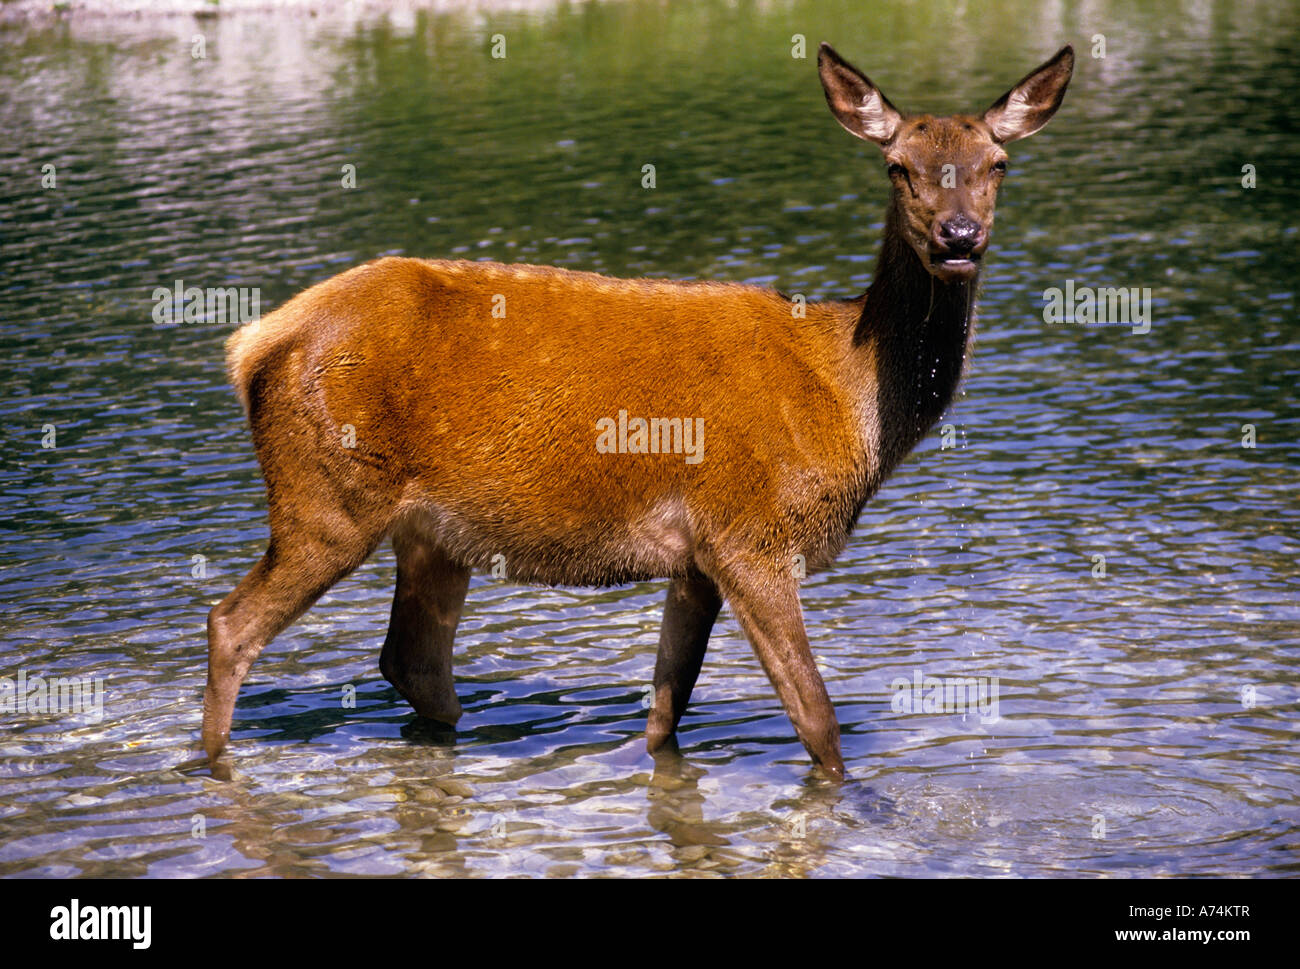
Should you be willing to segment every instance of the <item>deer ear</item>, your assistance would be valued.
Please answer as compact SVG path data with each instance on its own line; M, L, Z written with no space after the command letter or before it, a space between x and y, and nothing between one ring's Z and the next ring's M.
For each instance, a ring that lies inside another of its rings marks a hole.
M821 80L830 110L840 124L854 136L884 145L893 139L902 120L902 116L875 85L863 74L843 59L825 42L819 48L818 67Z
M1067 45L1048 61L1027 75L985 112L983 118L992 130L995 140L1004 143L1027 137L1044 127L1059 108L1072 74L1074 59L1072 47Z

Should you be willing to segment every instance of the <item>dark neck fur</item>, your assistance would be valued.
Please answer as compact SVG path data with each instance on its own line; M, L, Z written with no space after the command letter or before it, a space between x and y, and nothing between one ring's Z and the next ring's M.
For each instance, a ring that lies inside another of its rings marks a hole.
M902 237L891 208L875 277L866 294L865 304L854 334L854 345L874 345L877 365L877 410L881 427L879 476L883 478L920 441L948 407L961 378L974 326L974 296L977 280L947 284L928 272L911 246Z

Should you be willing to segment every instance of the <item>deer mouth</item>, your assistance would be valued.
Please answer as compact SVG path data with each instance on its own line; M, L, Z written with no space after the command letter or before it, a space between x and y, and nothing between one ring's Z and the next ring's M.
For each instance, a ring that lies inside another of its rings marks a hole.
M959 280L970 279L977 273L982 254L974 252L963 254L946 251L937 252L930 251L930 265L933 272L944 279Z

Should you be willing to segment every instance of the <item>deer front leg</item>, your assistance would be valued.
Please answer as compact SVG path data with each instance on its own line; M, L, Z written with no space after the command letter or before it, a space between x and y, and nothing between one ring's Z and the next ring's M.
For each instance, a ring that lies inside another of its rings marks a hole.
M838 780L844 777L838 722L823 680L815 664L804 626L796 579L792 576L774 575L760 568L731 567L719 584L786 710L798 737L815 763Z
M672 580L667 597L653 682L654 694L646 731L648 752L653 753L672 737L683 714L698 676L711 630L721 606L721 598L713 582L699 572Z

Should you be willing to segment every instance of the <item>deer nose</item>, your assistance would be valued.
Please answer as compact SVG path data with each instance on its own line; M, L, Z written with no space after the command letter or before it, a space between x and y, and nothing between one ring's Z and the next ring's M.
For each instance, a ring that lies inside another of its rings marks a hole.
M952 218L939 221L935 242L944 249L955 254L967 255L980 246L985 240L985 232L981 225L969 217L960 214Z

